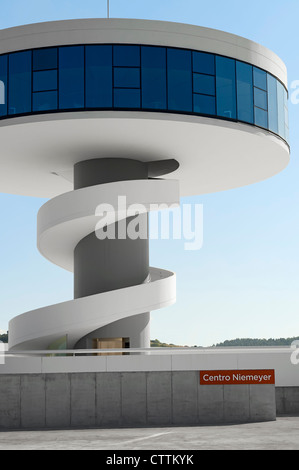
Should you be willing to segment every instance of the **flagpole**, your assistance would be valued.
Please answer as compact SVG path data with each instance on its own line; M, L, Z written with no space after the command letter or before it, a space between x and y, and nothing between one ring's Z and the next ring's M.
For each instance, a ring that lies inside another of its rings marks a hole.
M109 0L107 0L107 18L111 17L110 16L109 7Z

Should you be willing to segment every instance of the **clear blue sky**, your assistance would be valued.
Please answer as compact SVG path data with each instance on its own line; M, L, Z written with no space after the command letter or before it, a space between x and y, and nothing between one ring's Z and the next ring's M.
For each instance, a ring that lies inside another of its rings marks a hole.
M264 182L240 189L192 198L188 202L204 204L204 245L199 252L184 251L182 241L151 241L151 265L177 271L177 302L175 306L152 313L152 338L179 344L208 346L221 341L238 337L289 337L299 335L299 167L298 162L299 140L299 105L290 105L291 163L284 172ZM248 2L232 0L110 0L111 17L152 19L188 23L219 29L246 37L271 49L281 57L288 67L289 83L299 79L298 23L299 11L299 0L252 0ZM36 246L36 213L45 200L0 194L1 227L0 258L0 329L7 330L9 319L28 310L52 304L72 298L72 275L46 261L38 252ZM88 17L102 17L106 15L106 0L10 0L1 4L0 29L35 22Z

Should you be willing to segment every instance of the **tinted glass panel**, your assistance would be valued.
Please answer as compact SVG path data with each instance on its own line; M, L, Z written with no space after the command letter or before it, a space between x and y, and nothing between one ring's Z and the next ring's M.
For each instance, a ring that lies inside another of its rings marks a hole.
M136 89L115 89L114 92L114 107L119 108L140 108L140 90Z
M31 54L30 50L25 52L14 53L9 55L9 114L18 114L31 112Z
M56 90L57 88L57 70L47 70L49 71L44 71L34 72L33 75L33 90L34 92L43 91Z
M267 89L267 73L262 70L255 67L253 68L254 82L254 86L262 89L266 91Z
M5 54L4 56L0 56L0 116L4 116L7 115L7 70L8 58Z
M278 109L278 134L284 138L285 136L285 120L284 99L284 89L283 85L279 82L277 80L277 89Z
M268 115L269 123L268 121L269 129L274 132L278 134L278 114L277 91L277 80L272 76L268 74L267 78L268 84L267 82L268 94Z
M112 46L86 46L86 107L91 108L104 107L112 107Z
M195 73L194 75L193 73L193 92L198 93L210 95L215 95L215 77L213 76L207 75L203 75Z
M266 128L268 127L268 118L267 111L263 110L259 108L255 108L255 124L261 127Z
M216 102L215 97L204 95L196 95L195 93L194 98L194 112L199 113L211 115L215 115L216 113Z
M253 123L254 116L253 115L253 73L252 66L241 62L236 61L237 87L237 116L239 120L244 121L249 123Z
M142 47L141 50L142 83L142 104L144 108L153 109L165 109L167 101L166 100L166 49L158 47Z
M114 46L113 49L113 65L116 66L139 67L140 65L140 47L138 46L126 46L120 45L122 46Z
M128 68L124 67L120 68L116 67L114 69L114 86L116 87L131 88L140 88L140 68Z
M84 106L84 46L71 46L69 47L62 47L59 51L59 105L60 109L80 108Z
M57 59L57 48L51 48L49 49L34 50L33 53L33 69L34 71L41 70L53 69L57 68L58 64Z
M267 110L267 93L264 91L257 88L255 88L254 91L254 102L255 106L259 107L265 110Z
M167 65L168 73L168 109L180 111L192 111L192 83L191 60L191 52L189 51L174 49L168 49Z
M193 71L195 72L207 74L215 75L215 56L212 54L197 52L193 52Z
M57 109L57 91L49 91L51 92L46 92L34 93L33 96L33 111L40 111L53 110Z
M216 55L216 84L217 106L217 115L223 117L235 119L236 117L236 79L235 60L222 57Z

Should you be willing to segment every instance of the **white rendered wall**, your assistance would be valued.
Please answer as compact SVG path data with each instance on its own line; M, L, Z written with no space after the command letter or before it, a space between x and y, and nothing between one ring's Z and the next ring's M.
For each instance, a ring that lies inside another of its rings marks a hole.
M101 372L174 371L215 370L238 369L275 369L276 386L299 386L299 365L292 364L291 356L294 351L291 347L282 348L227 348L203 349L199 351L187 349L182 352L178 350L152 351L142 355L114 356L41 357L37 355L33 356L18 356L6 356L4 365L0 365L0 374L56 373L89 372Z

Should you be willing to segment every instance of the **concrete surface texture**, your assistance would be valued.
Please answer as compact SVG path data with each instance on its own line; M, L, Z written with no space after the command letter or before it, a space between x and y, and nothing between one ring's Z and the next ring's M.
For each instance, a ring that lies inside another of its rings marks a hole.
M299 415L299 387L276 387L275 391L276 393L276 409L278 415L288 415L290 416Z
M0 383L0 429L51 428L129 427L213 424L250 422L276 420L275 385L199 385L199 371L171 371L156 372L145 372L81 373L2 375Z
M0 432L0 450L111 450L111 456L121 450L152 450L155 454L160 450L164 451L171 450L177 451L192 450L299 450L299 417L281 417L275 421L264 423L252 423L235 425L190 427L176 427L119 429L59 430L18 431Z

